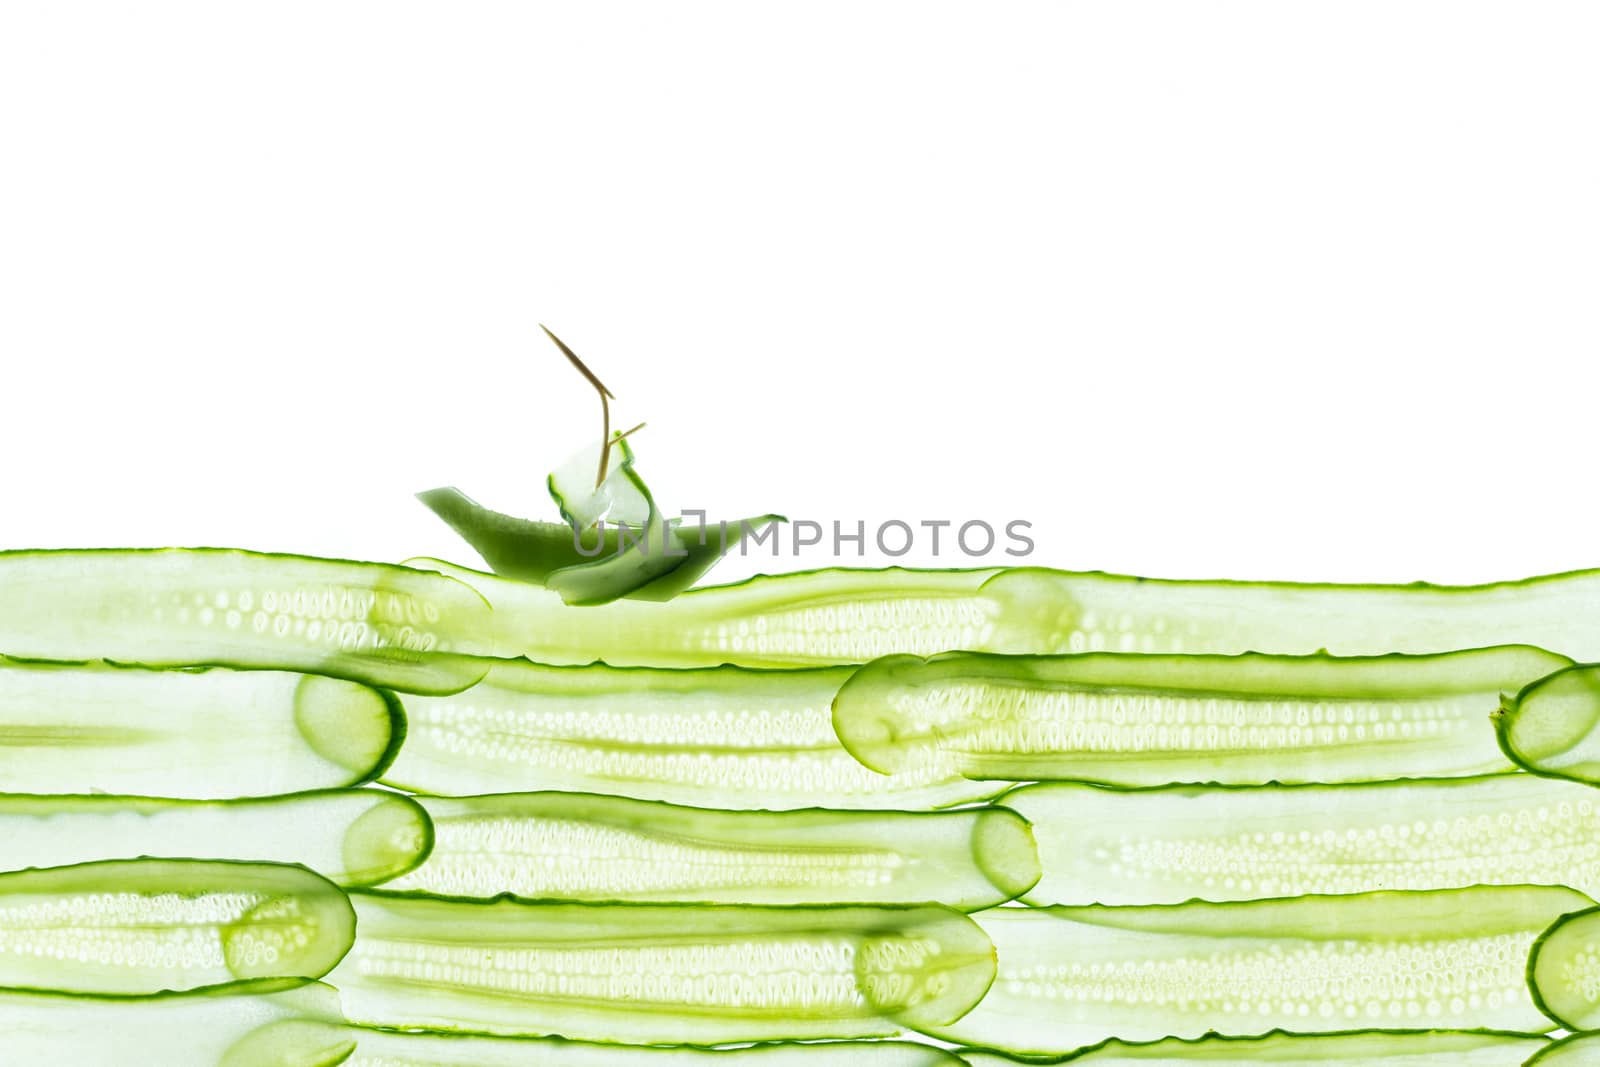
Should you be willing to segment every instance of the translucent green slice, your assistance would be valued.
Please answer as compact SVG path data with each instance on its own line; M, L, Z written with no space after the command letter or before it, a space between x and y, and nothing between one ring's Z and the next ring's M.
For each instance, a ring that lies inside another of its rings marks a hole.
M1360 1031L1348 1033L1307 1035L1279 1032L1260 1037L1207 1037L1194 1040L1166 1039L1137 1045L1115 1040L1063 1057L1023 1060L988 1050L958 1050L968 1067L1013 1067L1022 1062L1125 1067L1139 1065L1204 1063L1219 1067L1251 1067L1256 1064L1317 1064L1326 1067L1362 1067L1373 1063L1388 1067L1521 1067L1529 1057L1552 1047L1547 1038L1532 1035L1481 1031Z
M1519 765L1536 773L1571 778L1591 784L1600 784L1600 739L1595 728L1600 721L1600 667L1586 666L1563 670L1530 684L1513 698L1506 700L1496 720L1500 743L1507 756Z

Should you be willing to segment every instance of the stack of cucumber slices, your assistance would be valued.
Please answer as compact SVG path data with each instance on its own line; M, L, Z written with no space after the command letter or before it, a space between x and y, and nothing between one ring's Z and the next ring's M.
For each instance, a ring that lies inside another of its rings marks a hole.
M549 1063L594 1067L990 1067L1018 1061L1095 1064L1557 1065L1600 1062L1600 884L1600 667L1600 571L1467 588L1155 581L1038 569L813 571L689 589L718 554L687 551L704 537L665 521L620 452L610 482L579 492L553 479L565 525L509 519L442 489L424 497L503 574L422 559L395 565L209 549L0 552L0 1063L189 1067L488 1067ZM606 555L590 557L570 535L614 521Z

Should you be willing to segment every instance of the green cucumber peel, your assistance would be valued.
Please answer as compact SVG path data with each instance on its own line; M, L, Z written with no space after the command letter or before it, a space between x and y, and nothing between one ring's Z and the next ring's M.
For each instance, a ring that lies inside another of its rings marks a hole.
M1211 1035L1195 1039L1168 1038L1140 1044L1114 1039L1077 1051L1054 1057L1021 1057L990 1049L958 1049L957 1054L971 1067L1013 1067L1018 1064L1056 1065L1065 1064L1116 1067L1155 1064L1207 1063L1224 1067L1248 1067L1258 1063L1321 1064L1327 1067L1364 1067L1368 1064L1415 1067L1447 1062L1458 1067L1522 1067L1555 1046L1541 1035L1485 1030L1423 1030L1401 1031L1365 1030L1319 1034L1301 1034L1279 1030L1259 1036L1232 1037Z

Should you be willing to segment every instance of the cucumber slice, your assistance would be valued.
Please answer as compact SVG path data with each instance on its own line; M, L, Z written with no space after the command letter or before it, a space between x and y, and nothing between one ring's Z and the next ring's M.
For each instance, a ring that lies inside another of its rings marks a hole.
M1092 1065L1096 1067L1130 1067L1134 1065L1205 1063L1221 1067L1249 1067L1261 1063L1322 1064L1331 1067L1363 1067L1369 1063L1389 1067L1436 1067L1445 1063L1458 1067L1521 1067L1527 1058L1551 1047L1547 1038L1532 1035L1481 1031L1434 1031L1410 1032L1365 1031L1318 1035L1275 1033L1260 1037L1208 1037L1195 1040L1167 1039L1135 1045L1112 1040L1085 1051L1055 1058L1022 1060L988 1050L962 1049L959 1056L971 1067L1015 1067L1017 1063Z
M999 976L979 1007L955 1025L928 1028L928 1032L955 1041L1025 1053L1061 1053L1113 1038L1136 1042L1171 1037L1195 1039L1210 1031L1251 1036L1275 1029L1321 1033L1363 1028L1475 1028L1536 1033L1552 1029L1530 994L1525 977L1531 947L1561 915L1589 906L1589 899L1571 890L1547 887L1475 887L1427 892L1392 892L1214 904L1195 902L1175 906L996 909L978 917L999 953Z
M1552 1043L1527 1060L1525 1067L1590 1067L1600 1061L1600 1034L1579 1034L1570 1035Z
M620 666L703 667L731 663L762 668L854 664L894 650L930 654L953 648L979 647L989 629L986 607L974 598L979 588L996 570L919 571L894 569L883 571L822 570L753 579L733 585L697 588L662 604L627 599L596 607L574 608L550 590L428 558L417 558L406 565L436 571L471 585L495 606L496 656L560 664L588 663L597 659Z
M962 1061L951 1053L932 1046L899 1041L778 1043L726 1050L593 1044L556 1039L494 1037L468 1034L404 1033L349 1027L343 1031L357 1046L343 1067L529 1067L534 1064L558 1064L562 1067L859 1067L961 1067Z
M1519 765L1535 773L1576 779L1592 785L1600 783L1600 740L1594 728L1600 721L1600 667L1588 666L1566 669L1529 685L1514 698L1506 700L1495 720L1500 743L1507 756Z
M714 808L927 808L963 803L997 794L1004 786L972 782L930 766L902 775L882 775L861 766L837 742L828 705L850 670L770 671L727 667L692 670L543 666L521 661L496 661L480 684L457 697L403 697L410 726L407 741L383 780L389 784L428 793L461 795L551 789L614 794Z
M347 1029L337 1024L341 1017L336 992L326 985L312 984L278 992L254 992L265 984L227 995L194 994L168 995L133 999L16 992L0 993L0 1062L19 1067L50 1064L71 1067L311 1067L332 1067L348 1057L352 1043ZM263 1036L272 1035L271 1047L263 1046Z
M729 662L762 667L855 663L895 653L926 656L954 649L1019 655L1086 652L1331 654L1343 656L1433 653L1505 643L1530 644L1584 660L1600 660L1600 570L1479 586L1341 585L1160 580L1036 569L941 571L828 569L755 578L738 584L695 589L664 606L623 602L580 613L537 589L433 561L412 562L465 580L494 604L499 631L496 655L552 662L584 662L596 658L618 664L698 666Z
M390 762L405 730L399 704L380 691L350 681L271 670L167 670L29 663L0 659L0 780L10 792L156 794L204 799L245 795L265 795L358 784L371 779Z
M949 1025L974 1006L994 978L993 946L969 918L945 906L792 908L455 901L359 892L352 895L360 931L352 951L328 978L340 990L347 1018L360 1025L563 1037L632 1043L714 1044L744 1041L892 1035L905 1026Z
M404 875L423 861L432 842L432 828L426 812L413 798L386 791L366 789L297 794L260 800L198 801L112 796L22 796L0 793L0 870L63 866L115 858L202 856L211 859L303 864L340 885L366 885Z
M1581 1031L1600 1029L1600 908L1591 908L1564 917L1549 928L1534 947L1528 969L1528 980L1535 1000L1548 1017L1570 1030Z
M378 564L218 549L0 551L0 652L16 658L77 662L101 659L154 667L204 665L305 670L405 691L452 692L474 683L473 660L437 657L438 652L481 653L491 627L487 604L472 589L434 573Z
M302 867L221 861L139 859L108 861L0 874L0 988L95 994L139 995L196 989L267 978L306 980L321 978L346 953L352 941L354 915L346 897L332 882Z
M1484 884L1564 885L1600 898L1600 796L1586 785L1519 774L1489 777L1337 786L1275 786L1236 788L1175 787L1128 792L1070 783L1023 786L1002 799L1034 824L1044 876L1025 898L1031 904L1175 904L1194 898L1219 901L1320 894L1360 893L1382 889L1429 890Z
M1019 657L956 652L927 659L888 656L863 667L842 686L833 703L833 724L842 743L868 768L900 774L926 766L956 770L970 777L1018 780L1070 779L1133 787L1178 782L1340 782L1423 776L1452 777L1512 770L1486 722L1502 695L1567 664L1563 658L1529 647L1505 646L1432 656L1326 657L1089 654L1057 657Z
M481 899L507 894L527 898L764 904L915 903L934 900L969 912L1011 899L1038 881L1039 866L1028 823L1012 811L994 807L946 813L895 813L813 810L784 812L722 811L579 793L519 793L460 798L419 798L437 832L435 848L423 866L384 885L384 890Z

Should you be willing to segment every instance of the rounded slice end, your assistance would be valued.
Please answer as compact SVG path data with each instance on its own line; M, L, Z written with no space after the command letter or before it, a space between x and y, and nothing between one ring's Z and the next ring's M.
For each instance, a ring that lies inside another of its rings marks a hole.
M341 855L344 873L335 880L344 885L367 886L379 884L409 872L421 864L432 849L434 838L433 823L422 806L408 796L373 792L381 798L350 824L344 836Z
M1541 935L1530 954L1528 973L1529 986L1536 1004L1548 1016L1563 1027L1575 1031L1591 1030L1600 1027L1600 906L1568 914L1559 919Z
M910 770L938 755L937 739L932 733L914 731L898 712L895 705L905 699L905 688L901 679L903 673L924 663L923 659L908 655L891 655L874 660L853 673L835 695L832 705L832 723L840 743L861 765L883 774L894 774Z
M857 982L863 995L876 1012L904 1026L923 1031L951 1025L973 1010L991 986L997 973L997 951L988 936L970 917L940 905L907 910L903 924L865 938L856 957Z
M1042 877L1042 868L1031 823L1018 813L1008 808L997 806L981 812L976 820L971 841L974 860L987 879L1011 901L1032 889Z
M379 690L350 681L308 674L301 679L294 694L294 719L300 735L314 753L350 772L349 785L369 781L384 771L397 753L405 732L405 717L397 700Z
M357 1041L349 1027L301 1019L287 1019L266 1024L250 1032L225 1050L217 1067L333 1067L346 1061L356 1049Z
M284 872L299 871L293 885L273 893L221 930L222 949L229 971L240 980L279 978L312 980L322 978L347 954L354 941L355 911L345 894L326 879L306 869L288 867Z
M1526 687L1497 713L1496 726L1501 748L1511 760L1532 772L1568 777L1600 785L1600 740L1593 735L1600 722L1600 667L1575 667L1557 672Z

